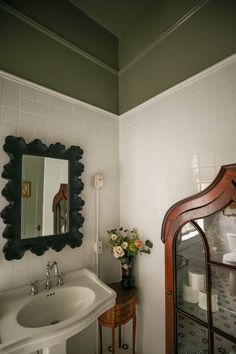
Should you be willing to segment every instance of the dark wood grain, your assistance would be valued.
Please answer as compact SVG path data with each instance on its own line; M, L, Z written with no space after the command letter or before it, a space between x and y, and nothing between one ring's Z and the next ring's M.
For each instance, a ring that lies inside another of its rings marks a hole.
M112 332L112 354L115 354L115 328L119 326L119 347L121 347L121 325L126 323L132 319L133 320L132 335L133 336L132 343L133 344L132 353L135 354L135 344L136 322L136 299L137 289L138 288L134 287L130 289L125 289L121 286L119 282L110 284L108 285L116 292L117 296L116 301L116 305L101 315L98 319L99 324L100 342L100 354L102 354L102 326L111 328Z

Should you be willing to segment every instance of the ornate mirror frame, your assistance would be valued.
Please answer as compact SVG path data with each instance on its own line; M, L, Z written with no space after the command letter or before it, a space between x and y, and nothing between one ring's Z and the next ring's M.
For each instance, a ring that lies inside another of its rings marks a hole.
M66 150L64 145L57 143L47 146L38 139L33 140L28 145L22 137L7 136L3 148L9 157L10 161L4 167L2 177L8 180L7 184L2 191L2 195L5 197L9 204L3 210L0 214L6 226L2 236L8 240L3 249L6 260L18 259L22 258L27 249L39 256L43 254L47 250L51 248L58 252L68 245L73 248L81 246L83 234L78 230L83 226L84 219L80 212L84 204L84 202L79 195L83 189L84 185L80 178L85 166L80 161L84 151L78 146L72 146ZM26 239L21 239L21 197L22 155L29 155L47 157L68 160L69 206L69 232L61 234L30 238Z

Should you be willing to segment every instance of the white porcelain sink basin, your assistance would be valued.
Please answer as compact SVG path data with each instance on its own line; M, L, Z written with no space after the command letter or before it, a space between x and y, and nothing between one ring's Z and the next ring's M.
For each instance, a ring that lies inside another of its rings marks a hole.
M92 272L87 269L83 269L65 274L65 285L60 288L54 287L50 290L42 290L45 284L45 280L39 284L40 293L32 297L29 294L29 286L18 288L13 290L0 293L0 354L23 354L30 353L43 348L53 346L80 332L95 320L105 311L112 307L115 303L116 293L110 288L100 281L98 277Z
M20 325L30 328L34 328L58 324L60 322L72 317L77 313L84 311L91 305L95 298L95 294L94 291L86 287L78 287L68 287L59 289L55 292L54 290L49 293L43 293L38 295L31 301L24 306L19 312L17 316L17 320Z

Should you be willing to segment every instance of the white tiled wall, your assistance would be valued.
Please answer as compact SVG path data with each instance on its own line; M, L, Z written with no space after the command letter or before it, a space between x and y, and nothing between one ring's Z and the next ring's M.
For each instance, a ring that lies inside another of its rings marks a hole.
M27 251L21 260L5 261L2 251L5 240L0 236L0 290L3 290L29 283L30 280L43 279L45 272L46 262L56 260L62 272L65 272L82 267L87 267L94 269L94 261L93 244L95 236L95 190L92 185L94 174L98 172L104 174L105 185L100 194L100 224L99 228L101 239L105 236L107 230L119 224L119 187L118 164L118 121L115 116L55 93L49 92L34 85L30 86L19 81L13 81L0 74L0 170L3 171L3 165L8 162L8 158L2 148L6 135L23 136L28 143L37 137L47 144L54 143L59 141L67 146L78 145L84 150L83 162L86 168L82 176L85 187L81 197L86 201L82 213L85 219L82 231L84 235L83 245L79 248L72 249L67 247L58 253L52 250L47 251L41 258ZM112 255L105 251L101 257L101 278L106 282L116 281L119 268L114 267L114 271L110 272L107 264L113 262ZM80 344L83 349L87 347L87 353L94 354L95 340L90 340L83 344L81 338L77 341L74 337L73 341L75 350L71 344L69 354L79 354ZM0 200L0 210L7 204L1 195ZM6 181L0 178L0 190L5 185ZM5 227L0 219L0 234ZM93 332L89 338L95 338Z
M130 227L136 226L145 238L150 238L155 245L151 256L138 257L136 264L136 276L139 289L137 348L138 354L164 354L164 321L164 246L160 240L162 220L167 209L176 201L197 192L211 182L216 175L221 165L236 162L236 56L196 77L187 81L151 100L140 107L121 116L119 149L120 153L120 210L121 224Z
M0 252L0 290L28 283L31 280L43 278L46 261L57 260L64 272L77 268L87 266L94 269L94 257L92 249L95 231L95 191L92 186L92 176L98 172L103 173L105 178L105 187L100 193L100 234L103 238L106 230L119 224L119 210L122 224L128 227L136 226L145 238L151 239L155 245L151 256L136 257L136 280L139 288L138 305L137 354L164 354L164 247L160 240L161 225L165 212L176 201L200 190L210 183L222 164L236 162L236 59L231 59L160 95L141 106L121 116L119 122L109 114L43 89L7 79L0 75L0 146L2 146L6 135L12 134L24 137L28 142L35 138L39 138L46 144L59 141L68 147L73 144L81 146L84 150L85 171L82 176L85 186L82 196L86 202L83 211L85 222L83 229L84 239L82 247L73 250L67 247L61 252L47 251L44 256L38 257L29 252L20 260L8 262ZM78 354L81 349L84 354L94 354L94 326L91 326L88 333L73 338L68 345L69 354ZM110 253L105 251L101 257L100 277L107 282L117 280L119 271L118 262L113 259ZM119 124L120 180L120 210L119 205L118 124ZM8 160L6 154L0 150L0 169ZM6 205L4 198L0 197L0 210ZM128 329L126 325L125 341L129 342ZM0 190L6 182L0 178ZM5 241L0 237L1 250ZM4 226L0 220L0 233Z

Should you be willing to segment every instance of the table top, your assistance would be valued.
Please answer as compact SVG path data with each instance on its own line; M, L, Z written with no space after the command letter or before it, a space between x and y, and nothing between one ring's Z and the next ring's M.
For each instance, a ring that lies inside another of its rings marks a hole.
M131 298L135 296L137 292L137 288L135 287L134 287L130 289L126 289L121 286L120 282L117 282L113 283L107 285L110 287L117 293L116 304L121 304L127 301Z

